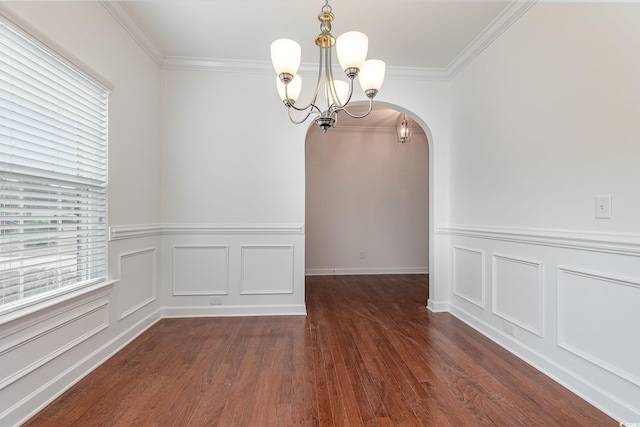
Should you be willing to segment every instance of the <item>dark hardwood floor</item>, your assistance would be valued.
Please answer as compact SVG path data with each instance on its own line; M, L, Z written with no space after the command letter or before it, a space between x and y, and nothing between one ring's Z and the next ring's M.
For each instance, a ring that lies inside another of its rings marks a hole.
M26 423L31 426L357 426L614 426L618 423L450 315L429 313L424 306L428 292L427 275L395 275L389 276L307 277L308 317L260 317L163 319Z

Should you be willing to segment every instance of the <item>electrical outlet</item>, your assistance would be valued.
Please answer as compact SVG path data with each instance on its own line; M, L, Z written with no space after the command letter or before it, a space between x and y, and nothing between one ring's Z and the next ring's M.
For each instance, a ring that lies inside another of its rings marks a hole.
M360 251L360 259L365 259L366 255L366 252L364 251Z
M515 337L515 326L512 324L508 322L504 321L503 324L503 328L506 333L510 335Z
M214 296L210 297L210 304L213 305L222 305L223 303L223 298L220 296Z

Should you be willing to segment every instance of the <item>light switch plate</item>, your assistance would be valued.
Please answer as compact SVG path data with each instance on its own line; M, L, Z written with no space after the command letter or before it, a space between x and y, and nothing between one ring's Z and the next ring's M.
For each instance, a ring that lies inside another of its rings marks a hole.
M596 196L595 203L595 219L612 219L612 204L611 195L600 195Z

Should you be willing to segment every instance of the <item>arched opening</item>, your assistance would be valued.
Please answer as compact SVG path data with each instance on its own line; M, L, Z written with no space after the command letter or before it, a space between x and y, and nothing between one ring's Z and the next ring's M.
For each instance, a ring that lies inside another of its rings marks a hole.
M378 103L371 115L365 119L354 120L341 115L338 126L324 134L314 125L310 126L305 139L305 158L306 192L305 209L306 275L348 274L431 273L433 269L433 158L430 132L422 120L410 111L392 104ZM395 128L397 119L403 113L414 122L414 134L410 143L403 144L398 141ZM433 295L433 283L430 279L429 294Z

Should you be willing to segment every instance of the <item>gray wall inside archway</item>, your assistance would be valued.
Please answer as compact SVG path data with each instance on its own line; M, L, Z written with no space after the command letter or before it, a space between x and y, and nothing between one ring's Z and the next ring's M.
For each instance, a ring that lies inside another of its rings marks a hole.
M429 269L429 148L426 133L417 124L410 144L401 144L396 141L395 122L401 113L392 108L379 107L366 119L352 120L342 114L337 127L324 134L313 125L306 136L306 274L360 274L427 273Z

